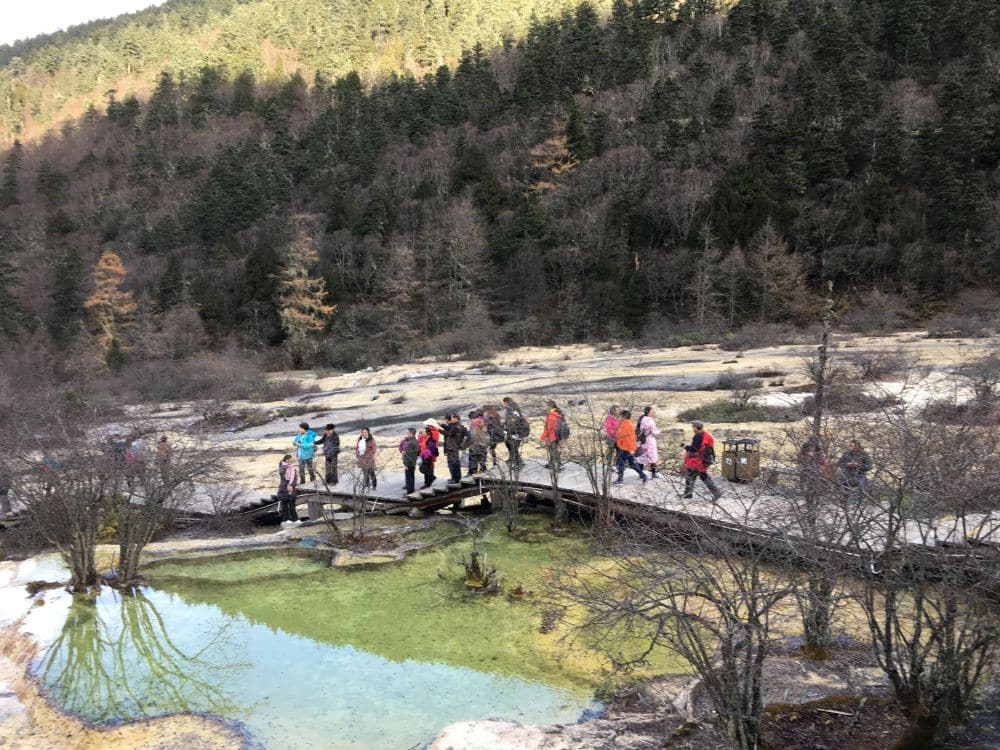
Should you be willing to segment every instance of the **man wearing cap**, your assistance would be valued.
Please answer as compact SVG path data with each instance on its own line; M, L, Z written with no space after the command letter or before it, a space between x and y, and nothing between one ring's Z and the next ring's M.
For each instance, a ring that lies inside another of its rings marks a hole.
M704 429L704 423L699 420L694 420L691 424L694 434L691 443L683 446L686 452L684 463L686 472L684 498L690 499L693 495L693 490L696 479L701 478L711 493L714 501L718 500L722 493L712 480L707 471L714 455L714 437Z
M416 436L416 430L413 428L409 428L406 435L401 441L399 445L399 451L401 455L404 468L404 491L409 495L415 491L415 473L419 456L421 452L419 442Z
M338 482L338 457L340 450L340 439L339 435L336 431L334 424L330 423L325 426L324 433L315 443L317 446L322 445L325 462L325 482L330 485L336 485Z

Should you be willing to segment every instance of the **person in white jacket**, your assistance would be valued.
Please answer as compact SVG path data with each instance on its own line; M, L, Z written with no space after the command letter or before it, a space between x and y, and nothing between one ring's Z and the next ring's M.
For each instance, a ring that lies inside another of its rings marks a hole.
M652 478L657 478L658 449L657 438L661 433L655 422L653 408L652 406L645 406L643 414L639 419L636 426L637 436L639 444L636 457L636 461L644 467L649 470Z

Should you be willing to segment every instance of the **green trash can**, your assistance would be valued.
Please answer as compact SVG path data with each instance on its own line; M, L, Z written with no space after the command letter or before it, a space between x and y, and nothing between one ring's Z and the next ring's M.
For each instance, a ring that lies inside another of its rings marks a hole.
M723 440L722 463L722 476L732 482L750 482L759 477L760 469L760 463L759 440L751 438L737 438Z

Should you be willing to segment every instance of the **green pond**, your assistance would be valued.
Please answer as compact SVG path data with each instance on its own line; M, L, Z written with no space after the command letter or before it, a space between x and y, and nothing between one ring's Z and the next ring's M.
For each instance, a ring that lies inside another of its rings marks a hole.
M557 633L540 633L541 609L530 601L465 593L457 558L469 553L472 543L466 539L414 553L404 561L369 567L329 567L330 553L306 549L208 557L154 564L145 571L150 585L131 597L107 589L93 602L73 602L63 627L34 663L34 670L56 703L91 720L111 723L181 711L206 712L240 722L259 745L269 748L415 748L427 743L444 725L461 720L504 718L529 723L573 722L600 707L592 698L602 670L599 660L585 649L568 650ZM504 589L539 590L546 568L587 550L583 535L553 536L542 532L544 520L530 519L538 531L526 541L512 540L500 526L486 535L481 547L499 571ZM422 542L441 534L436 530L412 535Z

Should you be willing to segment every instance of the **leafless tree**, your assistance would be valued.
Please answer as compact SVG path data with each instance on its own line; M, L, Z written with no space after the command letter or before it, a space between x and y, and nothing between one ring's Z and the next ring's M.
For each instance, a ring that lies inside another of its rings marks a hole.
M108 455L93 444L81 438L75 440L63 433L59 440L51 436L39 440L43 447L32 450L27 446L14 455L14 492L22 504L31 524L60 555L70 571L69 591L82 594L99 585L95 554L98 531L104 511L119 479Z
M923 747L936 740L947 727L961 720L989 662L997 655L1000 642L1000 560L994 547L987 542L1000 532L1000 519L994 511L1000 492L1000 464L997 429L976 423L950 424L929 423L904 410L886 411L867 426L868 442L879 473L868 494L868 502L849 513L851 547L865 561L858 599L865 613L875 657L891 682L897 698L914 723L904 747Z
M720 724L733 746L745 750L755 750L761 746L759 720L762 709L762 667L769 648L772 623L777 608L794 590L791 579L776 573L769 563L769 549L752 529L759 524L759 516L768 512L761 495L753 492L731 499L727 507L717 506L713 521L695 514L669 521L652 514L644 518L631 517L619 530L613 565L578 563L557 572L553 586L557 593L582 606L577 630L588 635L620 669L643 663L657 649L668 649L688 661L701 679L703 689L713 702ZM617 647L624 636L646 644L639 655L626 655Z
M138 580L138 570L142 552L156 534L169 525L178 513L191 508L201 485L219 487L228 477L222 454L218 449L203 445L183 436L175 435L168 448L159 453L154 450L131 456L125 463L112 461L113 470L122 472L124 482L117 483L120 491L108 497L113 517L118 521L118 539L119 551L115 584L120 587L132 587ZM151 428L139 425L129 431L134 447L144 443L147 437L155 435Z

